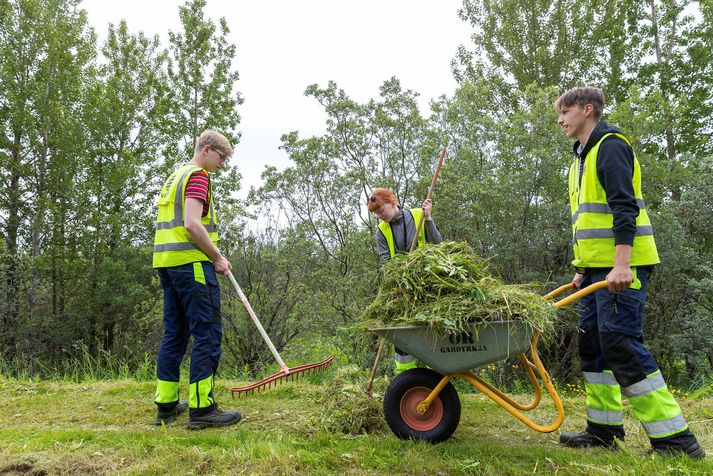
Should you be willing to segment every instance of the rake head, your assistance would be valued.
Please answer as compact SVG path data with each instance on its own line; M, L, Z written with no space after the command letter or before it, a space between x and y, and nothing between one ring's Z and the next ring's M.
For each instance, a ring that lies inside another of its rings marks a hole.
M332 355L327 358L318 362L302 365L291 368L286 368L276 373L257 382L243 386L235 387L231 387L231 393L234 399L237 393L238 397L251 395L256 392L259 393L264 390L267 390L286 381L298 381L301 376L324 370L330 365L335 355Z

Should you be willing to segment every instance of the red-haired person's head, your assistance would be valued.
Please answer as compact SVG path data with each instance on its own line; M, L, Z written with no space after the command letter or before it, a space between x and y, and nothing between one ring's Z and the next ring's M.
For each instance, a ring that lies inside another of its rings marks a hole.
M400 210L399 204L397 198L390 190L383 188L375 188L372 192L368 199L368 207L369 211L375 214L378 219L388 223L399 214Z

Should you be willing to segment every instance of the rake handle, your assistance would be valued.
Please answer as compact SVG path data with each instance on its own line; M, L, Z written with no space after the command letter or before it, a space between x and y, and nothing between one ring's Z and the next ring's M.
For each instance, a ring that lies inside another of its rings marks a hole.
M437 167L436 167L432 182L429 188L426 199L430 199L432 195L446 152L446 147L443 147ZM415 248L418 241L418 237L422 226L424 221L424 216L422 213L418 223L416 227L414 237L408 251L413 251Z
M288 374L289 369L284 363L268 335L261 324L244 293L235 279L231 271L228 271L228 276L235 290L238 294L243 304L266 344L269 348L273 356L280 366L281 370Z

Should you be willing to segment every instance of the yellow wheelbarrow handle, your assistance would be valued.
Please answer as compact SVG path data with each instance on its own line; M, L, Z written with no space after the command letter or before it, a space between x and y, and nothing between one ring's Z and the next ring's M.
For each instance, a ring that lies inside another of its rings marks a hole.
M598 282L590 284L590 285L582 289L553 304L554 307L558 309L571 303L598 290L608 286L606 279ZM572 283L558 288L543 297L548 300L569 289L576 289Z
M539 432L552 432L560 427L564 419L564 408L550 377L540 359L536 348L540 335L540 331L535 331L531 341L530 350L531 362L524 353L519 355L529 378L535 389L535 398L528 404L521 404L516 401L481 378L471 371L445 375L424 401L418 405L417 410L422 414L427 412L432 402L450 380L459 377L464 379L527 426ZM531 410L538 406L542 395L540 386L533 370L537 370L539 376L553 401L558 416L551 425L539 425L521 412ZM603 280L592 284L555 303L554 307L558 309L568 304L607 286L607 281ZM576 288L571 283L562 286L545 295L545 299L549 300L565 291Z

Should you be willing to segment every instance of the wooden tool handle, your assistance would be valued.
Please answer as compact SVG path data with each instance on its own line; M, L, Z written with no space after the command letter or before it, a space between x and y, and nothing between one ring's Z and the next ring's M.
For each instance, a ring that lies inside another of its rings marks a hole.
M426 199L430 199L432 195L446 152L446 147L443 147L432 181L428 191ZM415 248L418 241L418 237L424 220L424 215L422 214L416 227L414 237L408 251L413 251Z

